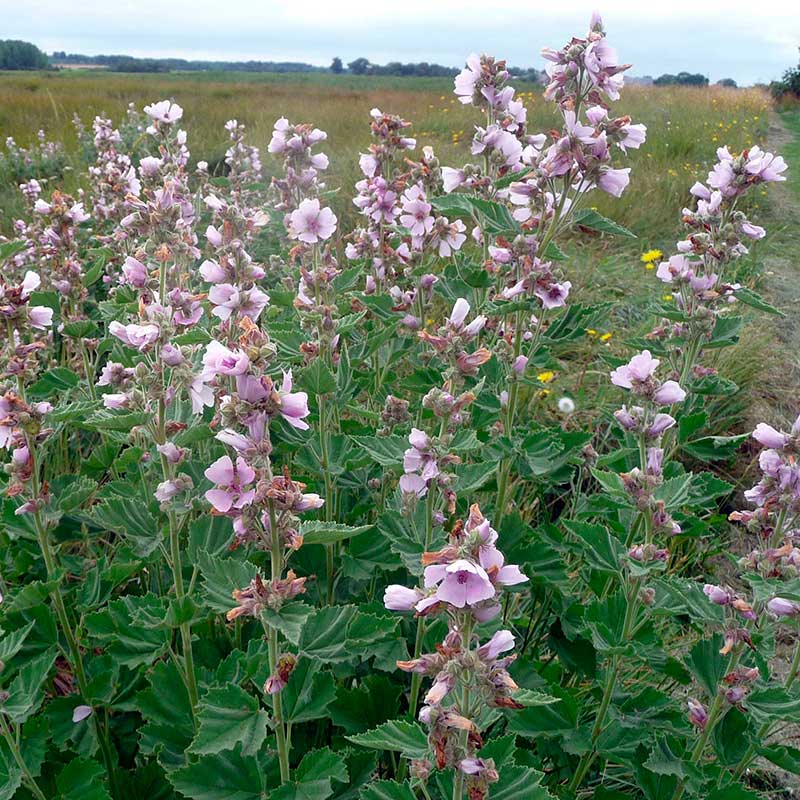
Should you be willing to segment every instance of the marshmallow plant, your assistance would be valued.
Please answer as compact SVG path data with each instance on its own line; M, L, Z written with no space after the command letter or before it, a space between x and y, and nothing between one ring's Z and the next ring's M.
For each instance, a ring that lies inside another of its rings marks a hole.
M655 273L672 294L640 312L645 338L589 352L576 343L606 322L613 305L579 303L581 236L634 236L593 209L594 197L620 198L636 178L628 161L649 133L622 111L625 70L596 14L586 34L545 53L553 126L535 133L503 59L473 54L454 81L455 97L476 115L467 163L447 165L413 136L411 122L378 107L369 112L353 201L327 182L327 134L311 123L279 118L263 154L236 118L219 133L225 159L191 161L191 115L171 99L156 101L117 124L103 116L77 127L87 169L74 196L39 174L20 185L25 216L0 244L0 487L0 797L225 800L358 798L362 800L758 797L752 772L765 761L797 773L798 757L781 732L800 712L798 685L800 423L763 422L754 431L760 479L741 499L724 479L756 449L747 432L733 433L714 417L720 400L737 391L712 354L736 341L748 313L775 311L742 280L741 259L765 234L746 195L784 178L784 160L755 146L741 153L722 147L706 180L686 190L685 235ZM8 149L33 169L62 151L43 142L36 158L14 144Z

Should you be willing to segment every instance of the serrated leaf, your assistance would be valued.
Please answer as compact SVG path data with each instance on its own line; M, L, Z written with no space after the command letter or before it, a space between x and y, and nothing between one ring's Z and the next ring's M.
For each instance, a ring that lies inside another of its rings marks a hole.
M155 515L141 499L115 497L92 507L86 515L87 519L97 526L125 537L139 557L145 558L156 550L163 537L160 524Z
M5 664L18 653L34 625L34 621L30 621L27 625L15 631L5 634L0 641L0 662Z
M301 522L300 529L304 544L320 544L327 545L342 541L363 533L373 528L372 524L353 526L317 520Z
M302 657L290 676L289 681L282 693L284 714L287 721L294 723L304 722L328 717L328 708L335 698L336 692L333 676L317 661Z
M145 755L154 755L165 768L177 768L185 763L184 753L189 746L195 733L192 710L185 684L174 663L170 661L157 663L149 675L149 687L138 693L135 698L135 706L146 721L139 729L139 742L141 750Z
M76 758L64 767L56 778L56 783L59 793L59 800L111 800L104 782L105 776L105 770L98 762L84 758Z
M2 706L2 713L12 721L19 724L25 722L32 714L36 712L44 699L44 691L43 686L58 653L54 650L48 650L28 662L7 688L8 697Z
M785 318L786 314L765 301L759 294L747 288L743 287L738 289L734 293L735 297L741 302L758 310Z
M191 800L264 800L262 777L264 771L258 760L252 757L246 758L238 748L235 750L206 756L182 768L168 774L169 779L175 789Z
M248 586L259 570L248 562L232 558L226 558L210 555L206 552L200 550L197 562L203 577L201 593L206 606L219 613L226 613L238 604L232 596L233 589L240 589Z
M34 384L29 387L28 393L38 398L46 398L62 392L66 392L78 385L79 377L74 371L64 367L55 367L44 373Z
M161 598L151 595L138 597L129 595L110 602L105 608L86 617L86 626L89 634L105 644L106 651L120 663L130 667L151 664L167 651L171 638L169 629L147 627L141 623L141 614L163 619L164 610Z
M533 707L537 706L548 705L559 702L559 698L549 695L545 693L529 689L522 688L513 693L512 697L517 702L526 707Z
M594 210L589 208L586 208L577 210L573 216L573 223L582 227L601 232L629 238L637 238L636 234L623 226L605 217Z
M210 688L202 698L198 714L199 730L190 748L192 752L205 755L233 749L240 743L242 755L247 756L255 754L264 742L267 734L268 716L265 710L259 708L258 700L236 684L230 684L226 686L215 686Z
M360 800L416 800L416 796L408 783L397 783L396 781L384 780L377 780L362 788L358 796Z
M313 612L314 608L300 602L290 602L284 604L277 610L266 608L262 613L262 617L267 624L281 632L287 640L297 647L303 627L308 617Z
M325 607L314 611L308 618L303 628L299 644L300 651L309 657L328 663L347 660L352 655L347 648L347 629L357 613L357 609L350 605Z
M346 736L348 740L363 747L398 752L409 758L424 758L428 750L427 734L419 724L403 720L392 720L364 733Z
M397 435L385 436L387 437L369 436L356 436L352 437L353 442L360 448L369 454L372 459L381 466L390 467L401 465L403 462L405 450L409 448L408 438Z

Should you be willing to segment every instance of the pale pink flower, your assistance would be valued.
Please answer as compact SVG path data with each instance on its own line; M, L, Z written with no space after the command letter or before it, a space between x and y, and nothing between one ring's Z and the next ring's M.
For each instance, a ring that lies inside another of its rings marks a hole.
M337 219L334 213L328 208L321 208L319 199L305 199L300 204L298 208L290 214L289 237L310 244L314 244L321 240L327 240L336 231Z

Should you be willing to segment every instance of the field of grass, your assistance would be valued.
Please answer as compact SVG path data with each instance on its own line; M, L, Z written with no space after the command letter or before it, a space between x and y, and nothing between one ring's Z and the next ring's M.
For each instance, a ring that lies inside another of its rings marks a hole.
M22 145L29 145L41 127L50 138L63 140L75 159L75 136L71 119L76 112L88 123L99 112L121 120L129 101L140 107L157 99L171 98L184 107L193 158L218 164L226 149L225 121L235 117L248 126L251 142L265 150L274 121L281 115L295 121L310 121L328 132L329 186L343 188L333 204L338 214L353 213L349 201L350 188L359 177L357 159L369 142L369 110L376 106L410 120L420 145L432 145L443 164L457 165L468 161L472 126L478 121L473 109L463 107L455 100L450 79L344 76L320 74L258 75L238 73L191 73L150 76L74 70L40 74L0 73L0 130ZM630 86L614 110L648 126L648 140L641 152L631 152L632 184L621 200L597 197L598 208L638 233L642 249L668 246L673 238L678 212L686 200L688 187L698 178L704 177L720 144L741 148L762 141L768 126L769 97L759 90ZM522 83L516 87L528 106L530 131L535 132L552 126L552 108L541 100L541 87ZM0 205L8 213L16 203L4 185ZM264 152L267 171L275 166ZM76 173L82 165L73 162Z

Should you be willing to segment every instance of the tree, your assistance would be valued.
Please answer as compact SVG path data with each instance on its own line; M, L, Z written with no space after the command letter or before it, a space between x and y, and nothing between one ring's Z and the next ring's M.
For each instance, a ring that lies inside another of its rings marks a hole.
M725 87L734 88L738 88L738 84L734 79L728 78L724 78L717 81L717 85Z
M48 69L50 65L48 58L39 48L30 43L18 40L0 40L0 69L11 70L25 70Z
M333 58L330 68L331 72L335 74L341 74L344 68L341 58L337 56Z
M353 74L360 75L366 74L367 71L370 66L370 63L368 59L362 57L348 63L348 67Z

